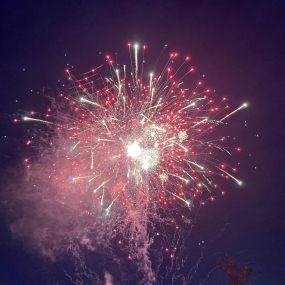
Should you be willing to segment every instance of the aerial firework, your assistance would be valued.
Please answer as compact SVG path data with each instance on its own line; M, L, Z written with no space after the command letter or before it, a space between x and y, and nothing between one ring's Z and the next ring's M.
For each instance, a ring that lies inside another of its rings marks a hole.
M65 231L64 239L72 240L75 236L81 243L91 248L97 244L108 241L117 241L118 246L127 245L128 259L140 262L142 271L148 274L147 282L151 283L155 281L148 254L152 235L161 235L157 224L172 223L178 230L180 226L179 221L185 217L184 213L197 205L203 205L226 192L219 185L221 178L230 179L241 187L242 181L235 177L236 168L227 166L220 158L229 155L232 149L225 146L225 136L217 135L216 130L221 128L231 116L248 105L244 103L236 109L230 108L225 97L217 98L214 91L207 87L202 79L195 80L196 68L192 65L190 57L186 56L181 60L177 52L171 52L164 64L152 71L147 68L145 61L146 46L136 44L128 44L130 59L130 65L121 65L109 55L106 56L106 63L77 77L71 69L65 70L69 81L68 86L51 105L43 116L39 115L32 111L21 117L21 121L44 124L39 143L36 136L27 141L27 145L38 145L41 150L37 158L24 160L33 183L52 200L78 220L78 226L72 225L73 230ZM170 258L175 258L175 249L168 249Z

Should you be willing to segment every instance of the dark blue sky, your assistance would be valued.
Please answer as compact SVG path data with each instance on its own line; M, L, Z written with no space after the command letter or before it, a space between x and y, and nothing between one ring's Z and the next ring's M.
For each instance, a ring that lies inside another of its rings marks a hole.
M125 45L130 39L149 44L149 53L156 52L166 43L175 49L191 54L196 64L207 76L209 83L216 88L219 94L226 94L232 103L237 105L245 100L250 103L250 109L240 114L232 126L231 134L235 133L244 150L240 159L241 165L240 174L245 182L244 189L229 189L226 197L207 207L201 212L198 220L193 243L203 240L210 244L206 251L206 259L196 277L195 285L206 276L208 270L214 266L221 255L233 255L241 265L248 264L253 268L252 284L265 285L285 285L285 257L284 242L285 238L284 191L284 141L285 137L284 128L285 85L284 76L285 54L285 1L78 1L6 1L1 4L0 24L0 117L0 162L2 169L14 164L19 152L15 147L15 142L21 140L21 135L10 122L10 115L20 109L29 110L36 107L38 98L37 94L44 86L55 87L58 79L64 78L63 71L66 63L74 64L78 69L84 71L98 61L98 52L124 52ZM7 229L7 225L3 218L1 227L0 250L0 284L52 284L51 275L62 271L54 265L48 268L42 260L23 248L18 242L12 240ZM219 272L214 273L207 284L227 284ZM189 254L198 249L192 244L189 248ZM226 225L226 230L221 232Z

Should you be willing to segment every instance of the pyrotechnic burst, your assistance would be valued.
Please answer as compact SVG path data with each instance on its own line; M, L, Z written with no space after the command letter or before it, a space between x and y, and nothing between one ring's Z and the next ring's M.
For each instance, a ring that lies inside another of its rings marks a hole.
M140 236L147 240L149 221L170 219L174 216L181 216L185 208L190 208L196 205L204 205L206 201L215 199L217 195L225 193L218 185L221 178L229 179L241 186L242 181L235 177L235 168L229 168L219 158L230 154L230 148L224 146L225 137L216 134L216 130L222 128L228 118L238 111L247 107L246 102L236 109L230 109L225 97L218 99L214 91L206 87L204 80L196 80L196 69L192 64L189 55L181 60L177 52L171 52L164 65L157 70L146 72L145 53L146 47L138 44L129 44L130 65L121 65L110 56L106 56L106 64L77 77L72 70L65 70L70 82L69 86L49 108L44 117L29 113L22 117L24 122L43 123L51 135L48 139L48 144L34 166L28 158L25 162L31 173L40 171L41 175L47 177L46 183L55 190L54 194L64 207L80 209L80 216L88 218L93 228L97 227L101 231L103 222L110 225L110 232L129 240L130 244L136 242ZM90 243L90 235L87 239L85 229L81 239L85 244Z

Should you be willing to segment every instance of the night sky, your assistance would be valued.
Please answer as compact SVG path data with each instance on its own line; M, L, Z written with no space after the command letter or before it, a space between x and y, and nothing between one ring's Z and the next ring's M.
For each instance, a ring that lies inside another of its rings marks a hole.
M127 41L137 41L149 45L148 52L154 58L165 44L183 53L190 53L196 65L207 77L207 82L216 89L218 94L227 95L231 103L236 106L245 101L249 102L250 108L238 114L231 122L230 132L242 146L243 151L240 157L240 175L245 183L241 189L229 184L226 196L207 206L201 211L197 219L192 239L189 243L189 256L199 256L201 240L207 245L204 259L190 284L199 284L206 278L209 271L216 266L221 257L233 256L240 266L249 265L253 270L249 284L264 285L285 285L285 259L284 170L284 127L285 85L284 76L285 54L285 1L95 1L6 1L1 4L0 15L1 26L0 57L0 144L1 190L4 185L5 173L21 163L21 150L25 131L12 123L13 115L20 110L31 110L46 104L40 97L43 88L57 88L64 76L64 71L67 62L83 72L98 62L99 52L125 52ZM50 264L10 235L8 222L3 212L0 230L0 284L70 284L63 272L65 263ZM228 284L227 277L217 268L203 284Z

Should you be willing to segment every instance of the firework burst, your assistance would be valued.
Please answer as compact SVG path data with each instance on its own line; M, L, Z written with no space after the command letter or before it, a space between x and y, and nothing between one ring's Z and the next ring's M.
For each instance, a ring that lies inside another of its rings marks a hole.
M148 235L146 230L149 219L160 219L160 213L170 213L173 209L190 208L196 204L204 205L206 201L215 199L217 195L225 193L218 185L220 178L229 179L241 186L241 181L234 176L235 169L228 169L220 159L224 155L230 154L229 149L223 145L225 138L216 135L216 130L222 128L228 118L240 110L247 107L246 103L233 110L228 106L226 98L217 98L214 91L206 87L203 80L195 80L195 68L192 64L189 55L181 60L176 52L171 53L163 66L158 71L146 72L145 55L146 46L129 43L130 65L121 65L110 56L106 56L106 64L76 77L71 70L66 70L70 86L59 95L59 100L49 108L47 114L43 117L30 113L22 117L22 121L44 124L46 129L52 134L48 140L48 151L44 151L35 165L26 158L25 163L31 172L38 173L37 177L46 177L45 181L55 189L55 197L64 207L77 209L83 217L90 216L92 227L102 228L102 221L112 220L110 231L116 235L124 233L130 239L130 243L139 238L139 233L145 239ZM82 242L87 245L86 230Z
M144 53L146 46L142 47L142 60L140 61L140 46L136 44L129 44L131 63L129 67L125 65L121 67L110 56L106 56L106 61L110 69L110 74L101 74L98 68L84 74L79 80L68 69L66 72L72 85L66 94L59 94L68 105L66 109L58 111L56 115L46 114L54 120L45 120L23 115L22 120L51 124L61 143L59 147L60 163L64 165L64 160L69 165L67 176L63 176L63 170L59 170L60 166L54 164L53 179L69 183L76 183L75 187L91 193L108 215L115 204L125 207L135 203L147 208L154 205L170 207L174 203L181 202L188 206L196 200L203 204L208 198L213 199L217 185L215 176L225 176L231 178L238 184L243 184L224 168L224 163L220 162L217 152L229 152L222 146L224 138L215 138L215 129L236 112L246 107L246 102L231 112L225 98L217 99L209 88L204 87L204 82L200 81L190 87L184 83L188 76L195 72L188 55L177 67L178 56L176 52L171 53L168 60L159 73L144 73Z

